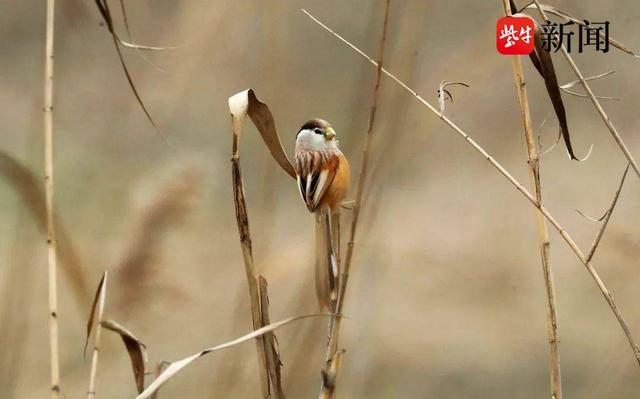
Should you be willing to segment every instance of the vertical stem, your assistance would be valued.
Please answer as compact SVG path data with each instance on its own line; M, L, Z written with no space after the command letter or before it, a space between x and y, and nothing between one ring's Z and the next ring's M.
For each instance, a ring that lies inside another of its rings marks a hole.
M234 155L232 159L232 174L234 186L234 196L236 208L236 214L243 256L251 303L252 322L254 331L262 327L261 306L258 283L253 262L251 240L249 232L248 217L246 210L243 184L241 174L238 154L234 150ZM269 399L269 381L264 336L256 337L256 345L257 349L262 396ZM237 148L237 144L234 138L234 148Z
M101 291L98 304L97 319L95 323L96 330L95 334L92 361L90 375L89 385L87 399L95 399L96 381L99 357L103 316L106 298L107 282L107 273L105 270L102 284L100 288ZM94 322L92 319L90 322Z
M44 84L44 148L45 188L47 223L48 273L49 309L49 328L51 395L52 399L58 399L60 395L60 386L59 363L57 292L57 257L54 218L53 183L53 124L52 120L53 102L54 32L54 20L55 0L47 0L46 19L45 71Z
M537 203L536 216L540 252L547 297L547 321L550 356L550 373L551 399L562 399L561 377L557 327L557 314L555 296L555 287L550 259L550 244L547 226L544 216L539 208L542 204L542 193L539 166L539 159L534 137L527 94L520 57L512 56L512 64L516 89L518 97L525 136L525 140L527 148L529 172L532 182L534 195ZM512 15L509 0L503 0L506 15Z
M380 87L388 22L390 0L386 0L382 34L379 44L379 55L369 120L362 161L358 179L355 203L344 265L339 282L339 287L335 318L330 325L329 338L326 354L326 368L323 373L323 381L319 398L332 398L334 394L336 371L332 370L338 362L334 358L338 353L339 334L346 291L355 241L356 232L362 203L371 145Z
M280 360L275 333L269 332L263 335L264 339L267 368L270 384L270 398L275 399L284 399L285 397L282 385L281 370L282 372L282 364ZM262 275L258 275L259 292L260 296L262 321L262 327L271 324L269 313L269 302L267 288L267 281Z
M256 330L268 324L269 317L268 310L267 283L265 279L257 273L254 265L248 215L246 205L244 186L241 174L239 152L239 135L241 130L244 115L232 115L233 133L232 162L232 178L236 216L250 297L253 327ZM262 396L269 399L280 399L284 398L281 381L281 366L275 334L270 333L256 337L256 340Z

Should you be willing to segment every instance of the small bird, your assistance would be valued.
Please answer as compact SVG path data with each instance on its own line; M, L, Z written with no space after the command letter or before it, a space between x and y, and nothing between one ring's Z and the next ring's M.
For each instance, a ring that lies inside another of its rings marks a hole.
M340 257L339 252L340 242L339 221L341 204L348 190L350 182L350 172L348 160L339 149L335 131L328 122L321 119L311 119L300 128L296 136L295 155L295 167L298 190L309 211L314 213L316 230L316 292L321 310L327 308L334 312L338 293L338 282Z

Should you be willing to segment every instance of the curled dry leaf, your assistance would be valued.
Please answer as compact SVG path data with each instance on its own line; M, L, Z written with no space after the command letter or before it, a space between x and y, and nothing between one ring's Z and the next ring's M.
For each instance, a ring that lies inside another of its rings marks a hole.
M97 288L95 294L91 308L89 317L87 323L87 330L85 344L83 353L86 358L86 351L91 333L95 322L95 314L97 307L99 299L103 296L102 292L105 286L106 278L106 270L102 276Z
M267 105L258 100L253 90L249 89L244 91L240 92L229 98L229 106L234 122L234 130L239 135L244 117L248 114L250 118L260 133L262 138L269 149L273 157L285 172L295 179L295 171L283 148L277 133L273 117Z
M453 85L460 85L469 88L470 86L463 82L451 82L441 81L441 82L437 91L438 102L439 106L440 115L444 115L445 106L445 102L448 96L449 100L453 103L453 97L450 91L445 88Z
M146 346L141 342L127 329L113 320L106 320L101 323L102 327L106 329L119 334L122 339L131 360L136 386L139 393L143 392L144 388L145 368L145 356Z
M308 314L289 318L276 322L270 324L238 338L210 348L205 349L195 354L170 364L159 377L150 384L136 399L145 399L150 397L155 392L165 383L174 376L181 370L197 359L203 356L213 352L228 348L253 339L275 330L287 324L304 319L315 317L332 317L328 314Z

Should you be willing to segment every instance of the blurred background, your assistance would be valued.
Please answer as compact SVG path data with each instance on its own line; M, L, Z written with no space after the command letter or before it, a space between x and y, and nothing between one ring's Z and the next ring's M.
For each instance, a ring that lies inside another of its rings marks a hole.
M56 13L54 114L56 206L60 224L73 246L74 260L87 272L84 280L59 268L59 306L62 391L68 399L86 395L90 363L82 353L91 297L103 270L110 270L106 316L124 324L147 345L151 371L160 360L175 360L251 331L250 305L235 219L230 175L231 133L227 97L250 86L271 109L287 154L292 154L296 129L312 116L330 120L357 179L376 69L301 13L303 7L370 55L376 57L384 8L383 1L183 1L163 0L127 2L129 23L135 43L178 48L157 53L122 49L131 74L162 135L148 123L126 82L109 33L92 1L59 2ZM517 191L442 122L389 79L383 77L371 167L347 299L341 344L347 350L337 391L342 398L540 398L549 396L546 301L533 208ZM510 60L495 51L495 22L502 14L502 1L391 1L385 66L435 105L440 81L465 81L471 88L451 87L455 103L447 103L446 113L529 188L525 149ZM46 397L49 387L46 243L31 203L8 178L0 183L0 398ZM313 219L300 201L293 181L275 164L252 125L247 123L240 148L256 265L269 282L272 320L316 311L313 262ZM564 396L575 398L631 398L640 390L640 372L625 337L590 275L553 230L551 258L556 280ZM597 218L607 209L627 163L588 99L564 95L575 151L582 157L593 143L593 155L583 163L569 161L561 143L541 159L545 204L586 251L600 225L581 217L575 209ZM0 8L0 149L30 167L40 183L43 175L42 112L45 5L37 1L5 1ZM615 297L637 339L640 335L639 289L640 183L632 172L594 260L595 267ZM200 359L161 389L159 398L260 398L255 347L251 342ZM614 69L617 73L592 83L596 94L623 98L602 103L636 158L640 157L639 61L613 48L605 55L590 48L573 56L587 77ZM284 368L284 387L289 398L315 397L324 357L325 320L306 320L277 331ZM611 21L610 35L638 51L640 7L636 1L553 0L555 6L591 21ZM97 395L104 398L134 398L135 388L128 357L118 336L104 332ZM555 142L558 126L540 76L523 57L534 127L545 150ZM576 79L561 56L553 58L561 84ZM111 2L117 32L126 40L119 5Z

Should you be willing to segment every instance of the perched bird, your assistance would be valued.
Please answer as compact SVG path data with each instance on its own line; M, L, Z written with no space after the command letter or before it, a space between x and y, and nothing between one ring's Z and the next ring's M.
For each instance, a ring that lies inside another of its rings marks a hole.
M316 230L316 292L321 309L326 308L334 312L338 293L338 281L340 257L339 252L340 243L339 220L341 204L349 188L350 178L349 164L343 153L339 150L335 132L328 122L321 119L312 119L304 124L299 130L296 137L295 154L295 168L299 192L309 211L314 213Z

